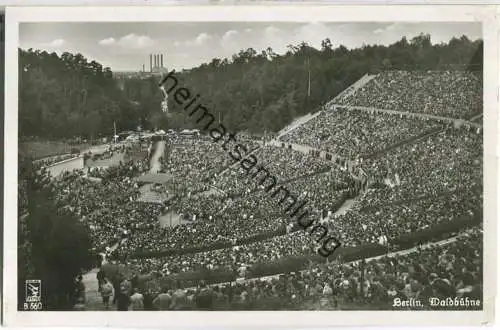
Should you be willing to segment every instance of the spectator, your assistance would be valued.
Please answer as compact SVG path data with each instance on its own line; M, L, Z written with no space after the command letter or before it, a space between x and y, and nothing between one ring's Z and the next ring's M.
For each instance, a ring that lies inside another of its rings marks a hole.
M134 292L130 298L130 306L131 310L139 311L144 309L144 296L140 293L138 288L134 288L133 291Z
M120 311L127 311L131 302L130 298L131 297L127 295L120 291L116 296L117 302L117 310Z
M85 284L83 283L83 279L82 275L77 276L77 280L74 285L74 299L75 301L79 301L83 300L83 303L85 303Z
M154 299L153 304L154 306L160 310L169 310L172 304L172 296L170 291L165 287L161 293Z
M103 279L103 283L100 288L101 295L103 300L103 303L106 309L109 309L109 304L110 298L113 294L113 287L111 283L106 279Z

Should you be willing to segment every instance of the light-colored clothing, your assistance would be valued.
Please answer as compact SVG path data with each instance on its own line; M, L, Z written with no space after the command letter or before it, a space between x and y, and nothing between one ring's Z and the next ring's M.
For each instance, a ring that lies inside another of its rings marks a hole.
M331 287L327 285L325 285L325 287L323 289L323 295L332 295L333 293L333 291Z
M132 287L131 282L127 280L123 280L120 285L120 289L121 293L125 294L126 295L130 295L131 293Z
M137 292L130 297L131 304L130 302L130 310L143 310L144 308L144 296L141 294Z
M101 293L102 297L109 297L113 295L113 287L111 283L107 282L101 286Z
M172 299L172 309L176 310L184 308L187 304L187 295L185 291L181 289L177 289L173 294Z
M172 297L167 293L161 293L155 298L153 302L154 306L158 307L160 311L161 310L169 310L172 301Z
M86 305L83 303L78 303L74 305L74 310L77 311L85 311L86 309Z

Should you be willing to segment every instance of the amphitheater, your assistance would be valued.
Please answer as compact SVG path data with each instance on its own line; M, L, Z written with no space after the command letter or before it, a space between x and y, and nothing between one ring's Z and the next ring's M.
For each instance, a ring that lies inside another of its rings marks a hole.
M197 309L200 292L210 291L214 298L210 309L221 310L259 309L268 310L311 309L316 310L355 309L391 309L393 297L470 297L482 299L482 172L483 164L482 121L482 81L477 73L466 71L430 71L422 72L388 71L373 75L367 74L316 111L295 120L269 141L249 141L249 149L285 185L310 201L310 217L324 226L340 240L343 246L326 260L316 253L323 237L308 234L293 224L265 194L261 187L244 175L242 168L218 145L205 138L173 138L167 146L160 140L154 150L169 150L168 161L156 154L148 160L150 172L168 174L178 179L179 184L173 197L159 201L149 189L146 198L131 186L119 191L116 187L125 185L120 178L102 187L96 182L88 199L104 199L111 191L124 196L123 202L106 204L107 216L87 217L89 223L106 222L103 231L95 232L95 240L113 247L109 263L124 263L137 277L133 281L145 298L144 309L160 308L151 302L161 290L170 299L180 291L188 299L172 303L172 309ZM87 309L103 310L94 269L84 276L87 290ZM126 227L129 233L126 239L117 241L113 229ZM123 277L107 274L118 290ZM170 214L170 225L159 224L164 214Z

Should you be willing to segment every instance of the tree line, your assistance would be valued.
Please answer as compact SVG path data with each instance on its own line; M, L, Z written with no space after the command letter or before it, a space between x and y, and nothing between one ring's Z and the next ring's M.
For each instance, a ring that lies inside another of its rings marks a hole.
M135 105L127 99L117 85L111 70L94 61L89 61L80 54L71 54L66 52L59 56L55 53L30 49L26 51L19 49L19 130L22 137L35 136L49 138L66 138L78 136L91 138L111 129L115 120L119 119L129 126L137 122Z
M90 230L87 224L81 222L75 215L58 203L54 190L48 183L48 179L36 171L30 158L19 154L19 179L18 188L19 204L25 207L19 209L18 232L18 309L24 310L26 288L25 280L40 280L42 284L40 294L43 310L71 310L74 303L74 280L81 272L91 268L98 262L97 255L93 250L90 235Z
M334 48L330 39L323 40L321 48L316 49L303 42L297 45L289 45L287 52L281 55L275 53L270 47L260 53L252 48L240 51L229 59L216 58L195 68L177 73L178 81L200 96L199 100L227 127L234 131L247 131L252 133L275 132L290 123L294 118L316 110L322 105L367 73L374 73L384 70L469 70L482 71L482 54L483 42L479 40L472 41L465 36L451 39L448 43L432 44L430 35L422 34L409 40L405 37L391 45L366 45L352 49L341 46ZM192 124L175 101L169 100L170 117L166 117L161 111L160 103L164 99L158 87L159 78L137 76L118 82L109 68L104 68L99 63L85 59L81 54L64 53L60 56L42 51L29 49L20 51L20 96L19 127L21 136L35 136L49 138L67 138L77 136L91 138L105 134L111 136L115 120L120 130L134 129L140 125L143 129L162 128L191 128Z

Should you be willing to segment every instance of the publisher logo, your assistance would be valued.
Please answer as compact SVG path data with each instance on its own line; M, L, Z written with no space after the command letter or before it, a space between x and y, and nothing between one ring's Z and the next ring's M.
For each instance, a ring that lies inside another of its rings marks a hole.
M25 297L24 310L41 310L42 308L41 295L42 291L41 280L25 280Z

